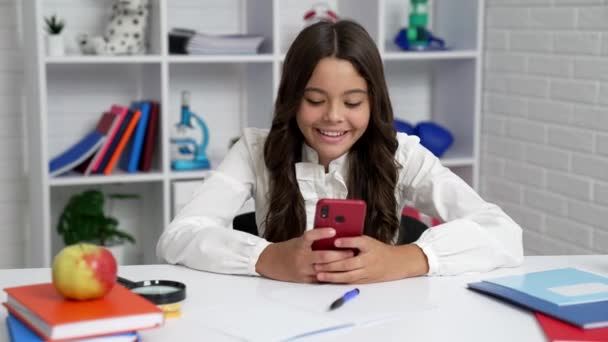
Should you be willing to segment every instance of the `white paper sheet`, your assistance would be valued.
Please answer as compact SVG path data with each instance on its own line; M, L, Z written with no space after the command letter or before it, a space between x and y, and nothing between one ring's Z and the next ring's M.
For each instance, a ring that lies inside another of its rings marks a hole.
M351 323L355 325L359 325L399 318L399 316L407 313L430 310L437 307L430 298L423 296L408 296L407 287L403 287L403 282L389 282L385 283L358 286L350 285L318 285L275 291L265 295L270 299L314 314L320 317L325 317ZM358 296L348 301L339 308L331 311L327 310L332 302L354 288L359 288L360 292Z
M231 300L224 305L198 309L195 315L200 324L232 337L248 341L283 341L339 329L349 329L360 325L375 324L398 318L409 313L429 310L437 307L427 292L416 290L417 296L409 296L413 287L420 288L420 283L399 281L357 286L349 285L307 284L282 283L276 282L262 284L256 289L257 295L237 301ZM356 287L360 289L360 294L336 310L328 311L330 304L345 293Z
M352 326L352 323L326 316L319 315L283 304L264 298L250 298L237 304L233 303L228 305L197 313L197 318L203 326L220 331L227 335L248 341L283 341L325 331L346 328Z

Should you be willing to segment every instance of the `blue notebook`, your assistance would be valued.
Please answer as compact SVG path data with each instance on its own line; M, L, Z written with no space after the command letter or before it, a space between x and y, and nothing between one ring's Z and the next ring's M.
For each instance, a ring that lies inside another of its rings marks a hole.
M138 171L137 168L141 157L142 149L150 112L151 103L143 101L145 102L135 103L132 107L133 111L138 109L141 111L141 115L136 127L135 131L129 141L129 143L121 157L120 164L120 168L130 173L134 173Z
M40 342L44 341L41 337L36 334L23 323L20 320L9 314L6 319L6 323L10 340L12 342ZM130 333L92 337L85 339L88 341L102 342L103 341L139 341L141 336L136 332L128 332ZM77 342L78 340L73 341Z
M71 170L83 162L88 158L102 145L105 140L105 136L97 131L92 131L75 144L61 154L53 158L49 163L49 172L51 176L56 176Z
M518 290L560 306L578 304L599 301L608 300L608 278L603 276L573 268L562 268L551 270L524 274L491 279L487 279L484 281Z
M605 277L576 269L567 268L492 279L468 284L469 289L487 294L570 323L584 329L608 327L608 297L604 297Z

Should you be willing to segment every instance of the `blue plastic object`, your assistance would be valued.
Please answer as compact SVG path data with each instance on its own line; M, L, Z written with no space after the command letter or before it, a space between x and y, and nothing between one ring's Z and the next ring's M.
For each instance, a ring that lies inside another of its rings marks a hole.
M397 132L400 132L405 133L409 135L414 135L415 133L414 126L407 122L399 119L394 119L394 127Z
M427 44L423 45L411 45L409 41L407 32L408 28L402 28L396 35L394 39L394 43L402 49L409 51L426 51L447 50L444 40L435 36L429 31L422 28L418 28L418 30L422 30L423 36L426 37Z
M441 157L452 144L454 140L452 133L441 126L433 122L419 122L415 128L415 133L420 139L420 143L429 150L437 157Z

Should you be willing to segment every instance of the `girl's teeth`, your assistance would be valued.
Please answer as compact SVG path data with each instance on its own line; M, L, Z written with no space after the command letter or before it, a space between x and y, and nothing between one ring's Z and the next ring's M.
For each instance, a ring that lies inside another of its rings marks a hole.
M336 137L340 136L344 134L344 132L332 132L320 130L320 132L324 135L332 137Z

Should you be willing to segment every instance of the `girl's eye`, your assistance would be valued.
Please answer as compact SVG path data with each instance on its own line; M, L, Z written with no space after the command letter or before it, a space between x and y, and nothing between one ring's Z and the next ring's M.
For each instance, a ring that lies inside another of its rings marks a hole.
M353 103L349 102L347 102L345 103L346 107L350 108L354 108L359 106L362 102L357 102Z
M309 104L313 106L318 106L320 105L325 101L321 100L317 100L309 99L307 98L306 100Z

